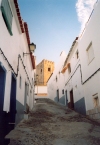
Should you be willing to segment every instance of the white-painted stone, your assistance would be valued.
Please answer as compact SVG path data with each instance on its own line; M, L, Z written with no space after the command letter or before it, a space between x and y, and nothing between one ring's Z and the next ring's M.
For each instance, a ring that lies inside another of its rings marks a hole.
M96 74L95 72L100 68L100 38L100 30L99 32L100 26L100 0L95 4L94 10L86 26L85 30L81 36L80 35L77 41L76 39L76 43L72 46L72 48L67 56L67 64L70 63L71 67L71 73L68 72L68 67L66 70L64 74L60 74L60 77L58 73L58 72L62 70L66 57L60 56L60 60L58 63L58 66L56 66L53 74L48 83L48 94L50 98L54 100L55 96L56 98L56 92L58 88L60 90L60 94L59 97L63 96L62 95L61 93L62 89L67 90L68 103L69 101L70 103L70 92L73 88L74 105L78 106L79 107L77 111L81 112L80 111L81 104L82 98L85 111L84 109L85 112L89 110L88 115L91 109L92 110L95 108L93 98L95 94L98 94L99 104L100 107L100 87L99 89L100 83L100 72L99 70ZM92 44L93 52L92 50L88 52L87 51L90 44L91 42ZM88 58L88 53L90 53L89 55L91 55L91 62L89 62ZM79 58L77 59L76 55L77 49L79 52ZM56 82L55 80L57 75L58 81ZM61 59L61 58L63 58L63 62ZM66 98L65 100L65 105L66 103ZM80 103L77 105L75 104ZM91 78L88 77L92 76L91 77ZM91 75L94 74L93 76Z
M18 55L20 55L25 66L29 79L28 81L28 79L26 73L22 64L21 60L19 58L19 67L18 76L16 77L17 83L16 96L16 100L24 106L25 88L25 81L29 86L29 91L28 95L27 102L31 110L33 108L34 102L34 69L33 71L30 55L24 56L23 58L23 52L25 53L29 53L29 47L27 41L26 35L25 33L21 33L21 31L15 8L14 3L14 1L9 0L9 1L11 8L13 16L12 23L12 31L13 35L11 36L8 31L2 16L1 9L0 10L0 47L6 57L11 65L15 72L16 73L17 73L18 59ZM4 58L2 54L0 52L0 61L6 70L6 83L5 88L4 103L3 110L7 112L9 112L10 100L11 82L11 74L13 73L7 62ZM19 83L20 77L21 76L21 87L20 89ZM31 86L29 82L29 81L30 79L31 84ZM0 7L1 5L1 0L0 1ZM32 82L32 77L33 79L33 85ZM32 89L31 87L32 84Z

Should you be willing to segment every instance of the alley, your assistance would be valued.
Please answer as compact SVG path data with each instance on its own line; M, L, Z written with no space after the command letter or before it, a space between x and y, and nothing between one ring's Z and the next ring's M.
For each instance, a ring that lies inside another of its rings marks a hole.
M49 99L37 99L36 102L34 109L30 112L28 120L24 120L20 122L18 126L12 132L5 137L7 138L11 138L10 144L8 145L100 145L100 127L99 123L97 123L88 119L81 115L71 110L66 107L61 105L54 102Z

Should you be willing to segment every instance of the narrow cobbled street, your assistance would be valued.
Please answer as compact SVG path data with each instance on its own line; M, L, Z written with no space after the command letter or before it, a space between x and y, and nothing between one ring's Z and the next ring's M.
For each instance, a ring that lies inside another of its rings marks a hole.
M49 99L37 99L36 102L34 109L30 112L28 120L24 120L8 135L6 136L11 138L10 144L8 145L100 145L100 124L90 120L79 114L71 110L66 107L61 105L54 102Z

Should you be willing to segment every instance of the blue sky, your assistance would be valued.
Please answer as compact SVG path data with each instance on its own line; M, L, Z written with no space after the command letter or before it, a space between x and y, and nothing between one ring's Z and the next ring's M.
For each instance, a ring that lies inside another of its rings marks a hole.
M29 31L31 42L34 42L36 45L36 49L35 53L37 64L43 59L47 59L56 62L54 63L58 62L61 51L64 50L67 54L74 40L79 34L81 26L81 24L79 23L77 14L76 9L76 4L77 0L18 0L19 5L20 9L21 15L24 21L28 23Z

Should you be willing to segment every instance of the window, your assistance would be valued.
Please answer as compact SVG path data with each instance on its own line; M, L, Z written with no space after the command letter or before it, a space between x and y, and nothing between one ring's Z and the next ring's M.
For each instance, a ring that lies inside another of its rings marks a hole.
M88 63L89 63L93 60L94 56L93 45L92 47L92 42L91 42L88 47L87 50L88 59Z
M78 60L79 56L79 51L77 49L76 53L76 57Z
M11 36L12 34L12 17L13 17L10 6L8 0L2 0L1 4L1 8L2 16L4 20L6 26Z
M57 91L57 102L59 102L59 88Z
M22 79L20 75L19 85L20 89L22 84Z
M60 71L58 73L60 78Z
M48 67L48 71L51 71L50 67L49 69Z
M32 85L34 85L33 82L33 77L32 80Z
M93 101L94 107L98 107L99 105L99 101L98 94L94 94L96 95L93 95Z
M62 94L64 94L64 88L62 91Z
M71 67L69 62L68 67L68 72L71 73Z
M27 96L29 96L29 85L27 83Z
M99 105L99 101L98 97L95 97L94 100L94 107L97 107Z
M58 79L57 80L57 75L56 78L56 83Z

